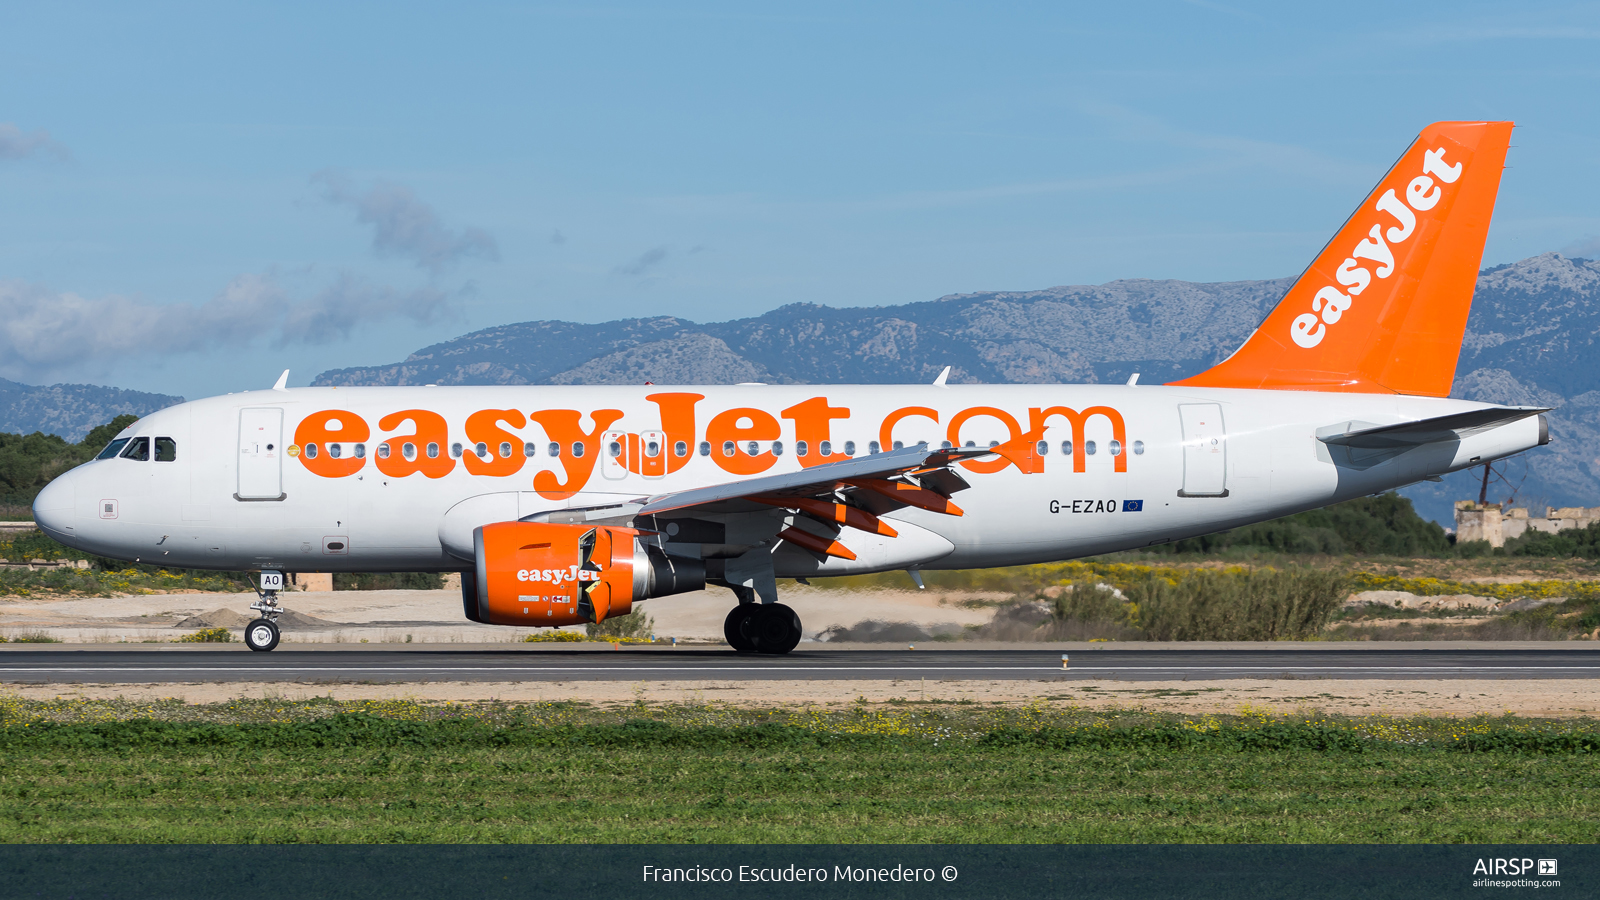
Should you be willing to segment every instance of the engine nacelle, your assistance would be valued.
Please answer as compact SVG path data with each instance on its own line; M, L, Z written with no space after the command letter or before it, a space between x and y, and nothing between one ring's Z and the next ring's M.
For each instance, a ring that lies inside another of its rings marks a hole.
M702 560L668 555L639 541L639 531L620 527L507 521L477 528L474 533L476 567L471 586L464 584L467 618L486 624L534 626L560 626L593 622L630 613L634 601L704 588L706 571Z

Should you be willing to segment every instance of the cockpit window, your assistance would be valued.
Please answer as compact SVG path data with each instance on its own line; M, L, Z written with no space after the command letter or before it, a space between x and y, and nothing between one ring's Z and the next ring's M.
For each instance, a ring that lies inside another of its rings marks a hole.
M176 460L177 454L176 441L169 437L156 437L155 442L155 458L157 462L171 462Z
M146 437L138 437L131 440L121 454L122 458L138 461L148 461L150 457L150 439Z
M130 440L129 438L117 438L109 443L96 458L102 460L116 457Z

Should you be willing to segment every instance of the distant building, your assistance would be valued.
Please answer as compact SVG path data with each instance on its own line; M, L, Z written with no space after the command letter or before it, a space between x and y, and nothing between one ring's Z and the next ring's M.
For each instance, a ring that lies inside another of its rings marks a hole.
M1600 507L1591 508L1571 507L1546 509L1542 516L1531 516L1527 508L1514 508L1505 512L1496 504L1479 504L1475 501L1465 500L1454 503L1457 542L1487 540L1492 547L1502 547L1507 541L1520 536L1530 530L1552 533L1573 528L1581 529L1600 519Z

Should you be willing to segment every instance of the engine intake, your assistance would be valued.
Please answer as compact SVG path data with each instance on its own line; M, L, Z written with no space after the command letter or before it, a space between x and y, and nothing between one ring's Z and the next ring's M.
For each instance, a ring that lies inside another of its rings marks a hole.
M703 589L706 569L702 560L668 555L642 543L635 528L528 522L502 522L475 529L475 577L464 598L468 619L487 624L535 626L558 626L595 622L630 613L633 602L653 597Z

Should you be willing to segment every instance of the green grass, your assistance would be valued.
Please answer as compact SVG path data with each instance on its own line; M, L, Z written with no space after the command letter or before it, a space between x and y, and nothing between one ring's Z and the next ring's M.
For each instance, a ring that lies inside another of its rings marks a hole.
M0 715L0 840L11 842L1429 842L1591 842L1600 812L1600 734L1591 722L1242 716L1195 720L1136 711L1098 712L1040 705L1018 708L903 703L841 710L743 710L719 706L636 707L609 711L570 705L260 702L209 706L5 702Z

